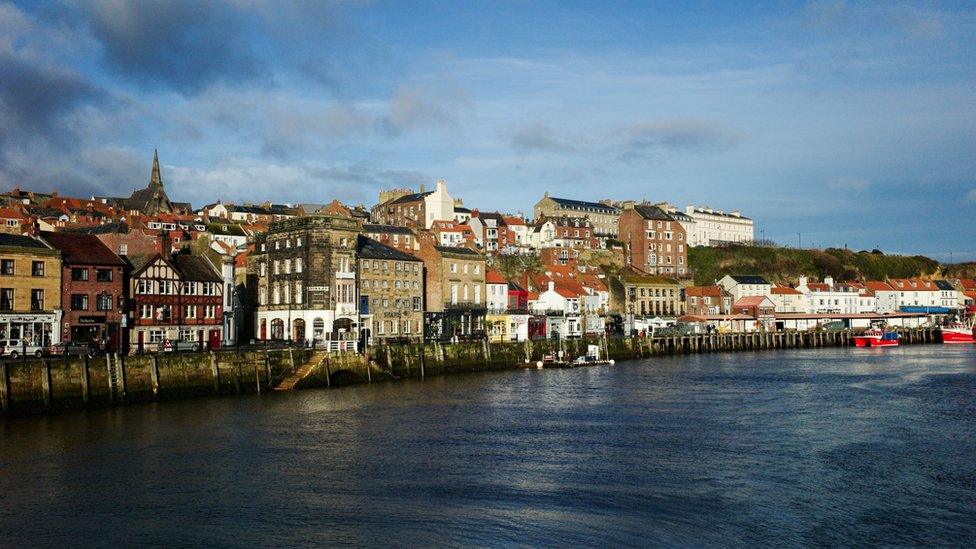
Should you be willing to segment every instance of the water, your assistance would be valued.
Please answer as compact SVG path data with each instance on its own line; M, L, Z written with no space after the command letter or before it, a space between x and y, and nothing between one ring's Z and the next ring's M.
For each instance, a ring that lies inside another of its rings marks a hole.
M679 357L572 370L512 371L272 395L195 400L0 422L0 546L49 545L390 545L828 545L974 545L976 537L976 347L917 346L867 351L831 349Z

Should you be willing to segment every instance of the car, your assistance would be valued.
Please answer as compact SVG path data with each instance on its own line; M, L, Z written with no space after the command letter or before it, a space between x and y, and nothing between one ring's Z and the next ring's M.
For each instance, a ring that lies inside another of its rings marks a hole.
M61 342L48 347L47 352L50 356L58 356L79 357L84 356L95 357L101 354L99 349L85 342Z
M0 356L12 358L17 358L25 355L39 357L43 356L43 347L27 343L25 346L25 341L20 339L8 339L6 340L0 340L0 349L1 347Z
M821 325L821 329L828 331L840 331L846 329L846 325L844 321L831 321Z
M162 347L162 352L172 352L195 351L200 350L199 342L195 341L178 341L166 340Z

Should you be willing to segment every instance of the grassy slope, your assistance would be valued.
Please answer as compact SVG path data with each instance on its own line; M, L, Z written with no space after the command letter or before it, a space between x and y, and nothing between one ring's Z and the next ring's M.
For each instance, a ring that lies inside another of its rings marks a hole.
M821 278L832 275L837 280L901 278L938 274L940 266L938 262L923 256L894 256L864 251L856 252L842 249L810 250L804 249L733 246L724 248L697 247L689 249L689 264L693 271L696 284L709 284L726 274L759 274L774 282L784 284L795 281L797 276L806 275Z

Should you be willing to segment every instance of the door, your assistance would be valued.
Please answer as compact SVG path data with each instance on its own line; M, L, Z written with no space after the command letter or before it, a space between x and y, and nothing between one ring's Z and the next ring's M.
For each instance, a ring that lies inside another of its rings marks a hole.
M218 349L220 346L220 330L213 329L209 331L209 349Z

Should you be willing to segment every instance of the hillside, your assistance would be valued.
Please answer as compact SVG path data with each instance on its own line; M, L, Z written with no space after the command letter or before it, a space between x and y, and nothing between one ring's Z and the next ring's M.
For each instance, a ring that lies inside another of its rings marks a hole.
M725 274L759 274L776 283L785 284L796 281L796 276L805 275L820 278L831 276L838 280L902 278L939 274L940 265L937 261L923 256L906 256L886 255L878 251L853 251L834 248L818 250L749 246L730 246L726 247L695 247L689 249L688 260L697 284L710 284Z

